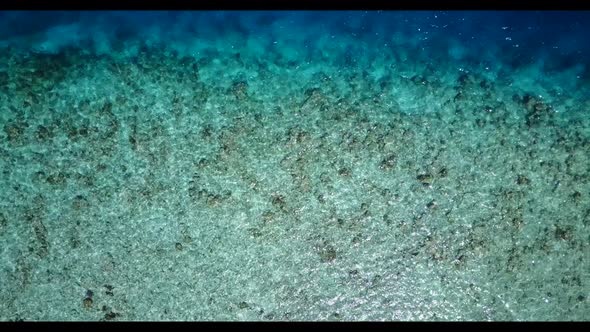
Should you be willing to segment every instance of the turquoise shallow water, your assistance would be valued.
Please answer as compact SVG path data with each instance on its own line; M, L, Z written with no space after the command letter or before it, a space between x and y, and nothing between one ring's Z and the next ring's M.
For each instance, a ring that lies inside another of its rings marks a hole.
M0 227L0 320L589 320L590 76L588 71L587 12L423 12L140 12L0 13Z

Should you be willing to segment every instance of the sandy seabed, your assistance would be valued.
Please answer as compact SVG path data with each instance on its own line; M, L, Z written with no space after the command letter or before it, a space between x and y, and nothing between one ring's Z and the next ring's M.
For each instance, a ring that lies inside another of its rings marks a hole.
M288 46L262 50L252 38L240 50L209 45L199 56L189 56L155 46L137 44L133 55L92 55L75 47L56 54L24 53L9 48L0 53L0 262L0 320L589 320L590 186L590 108L588 79L566 71L545 72L535 64L508 70L502 65L462 65L445 55L430 61L418 48L358 56L344 48L324 47L304 55Z

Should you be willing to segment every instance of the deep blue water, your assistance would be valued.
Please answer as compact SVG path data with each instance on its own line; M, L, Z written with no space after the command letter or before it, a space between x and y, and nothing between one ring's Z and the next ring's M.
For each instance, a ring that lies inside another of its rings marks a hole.
M590 51L588 32L590 28L590 12L554 11L317 11L206 11L200 12L172 11L168 12L136 11L90 11L40 11L34 12L0 12L0 38L5 39L40 32L57 25L77 23L90 32L107 28L113 42L135 37L152 26L159 26L165 29L173 28L201 38L221 38L229 32L237 32L246 36L251 34L272 35L277 39L293 33L310 33L315 36L327 34L335 36L352 36L366 42L381 42L393 33L399 32L413 36L420 41L419 46L434 53L447 48L449 37L463 43L474 57L491 45L499 46L505 57L519 57L524 62L549 54L557 67L587 61Z

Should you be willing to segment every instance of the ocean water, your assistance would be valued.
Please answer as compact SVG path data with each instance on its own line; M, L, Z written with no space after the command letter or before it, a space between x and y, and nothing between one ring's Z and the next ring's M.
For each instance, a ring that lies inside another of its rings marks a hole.
M16 12L0 12L0 320L195 320L264 321L517 320L590 320L590 262L590 12L420 11L332 11Z

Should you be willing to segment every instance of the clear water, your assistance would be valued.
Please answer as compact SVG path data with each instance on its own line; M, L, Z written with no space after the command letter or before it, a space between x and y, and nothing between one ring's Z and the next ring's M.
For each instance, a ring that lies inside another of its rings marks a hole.
M0 12L0 320L589 320L590 123L589 12L176 12Z

